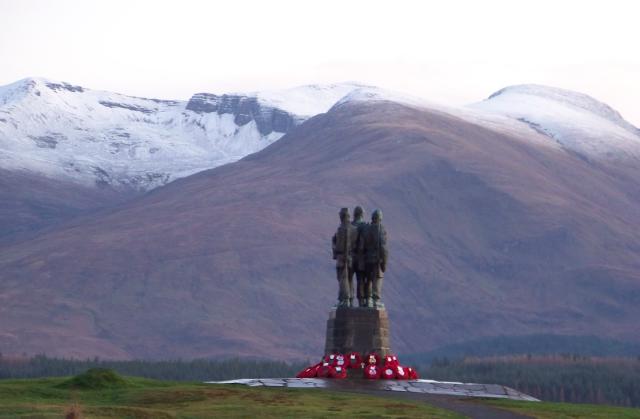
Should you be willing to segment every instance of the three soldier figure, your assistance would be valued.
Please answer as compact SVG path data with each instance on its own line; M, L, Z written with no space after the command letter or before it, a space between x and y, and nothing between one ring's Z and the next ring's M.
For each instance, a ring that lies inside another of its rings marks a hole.
M371 224L367 224L364 220L364 210L359 206L354 209L354 220L351 222L348 208L342 208L339 214L341 223L332 239L333 257L336 261L336 270L339 286L338 307L353 307L354 288L353 283L353 276L356 275L358 306L363 307L379 308L384 306L381 300L381 289L388 256L386 241L386 231L382 223L382 212L376 209L372 214Z

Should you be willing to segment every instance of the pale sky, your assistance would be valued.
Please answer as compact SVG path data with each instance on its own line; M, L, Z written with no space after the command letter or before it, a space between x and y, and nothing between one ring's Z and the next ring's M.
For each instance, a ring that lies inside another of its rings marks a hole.
M479 101L507 84L536 83L580 91L608 103L635 125L640 127L640 1L573 1L569 0L503 1L492 0L470 1L291 1L243 1L29 0L0 0L0 86L29 76L44 77L93 88L140 96L168 99L187 99L195 92L221 93L291 87L304 84L357 81L419 96L441 104L460 105Z

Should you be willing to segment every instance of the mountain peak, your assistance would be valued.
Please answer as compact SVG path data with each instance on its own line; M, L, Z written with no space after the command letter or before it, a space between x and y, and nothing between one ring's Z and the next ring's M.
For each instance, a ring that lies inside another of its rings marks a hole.
M71 88L75 91L83 91L84 88L77 86L72 85L69 83L62 81L55 80L42 77L29 77L19 80L4 87L14 86L15 87L21 87L26 89L41 88L47 87L53 89L59 88L59 86L63 86Z
M564 107L579 111L588 112L615 124L637 135L640 133L638 129L628 122L614 109L608 105L586 94L565 89L535 84L520 84L506 87L497 91L489 96L483 103L495 101L512 101L527 102L525 96L553 102Z
M4 86L0 86L0 106L32 95L39 96L45 95L51 92L57 92L64 91L80 93L85 91L84 87L72 85L68 83L40 77L28 77Z
M371 86L364 86L355 89L349 92L335 103L334 107L338 107L348 103L357 102L379 102L383 101L400 103L412 106L423 107L439 107L422 98L398 92L393 91Z

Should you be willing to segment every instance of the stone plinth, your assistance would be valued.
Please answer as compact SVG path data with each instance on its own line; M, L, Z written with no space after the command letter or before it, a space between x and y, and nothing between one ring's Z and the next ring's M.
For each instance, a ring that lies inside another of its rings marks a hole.
M350 352L358 352L362 355L375 352L383 356L390 353L389 320L385 309L363 308L341 308L331 310L327 325L325 353L339 353L346 354Z

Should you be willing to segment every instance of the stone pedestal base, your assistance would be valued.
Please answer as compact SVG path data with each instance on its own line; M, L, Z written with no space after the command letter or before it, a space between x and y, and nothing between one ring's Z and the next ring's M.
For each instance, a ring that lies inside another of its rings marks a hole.
M339 308L331 310L327 325L325 354L336 353L346 354L350 352L358 352L363 355L374 352L383 356L390 353L389 320L385 309L361 308Z

